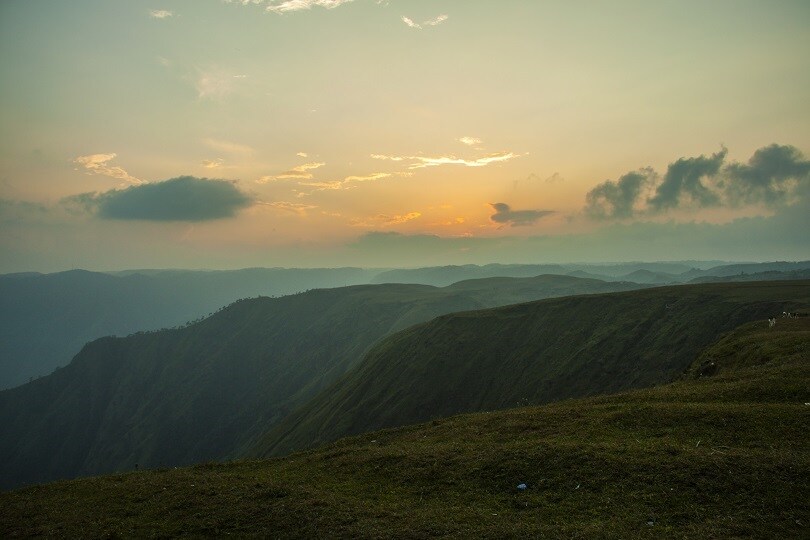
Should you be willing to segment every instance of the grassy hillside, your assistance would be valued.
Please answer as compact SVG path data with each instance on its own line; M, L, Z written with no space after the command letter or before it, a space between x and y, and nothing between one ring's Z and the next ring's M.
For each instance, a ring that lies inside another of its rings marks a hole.
M6 488L27 483L146 467L175 466L234 456L292 411L355 365L373 343L390 333L445 313L576 292L626 289L637 285L608 283L557 276L500 281L496 286L487 279L448 290L419 285L371 285L319 290L281 298L262 298L239 302L201 322L183 329L98 340L87 345L68 367L26 385L0 393L0 487Z
M535 404L668 383L678 377L705 347L723 333L743 323L810 305L810 282L759 283L676 286L629 292L555 299L483 311L449 314L394 335L374 347L358 367L297 410L264 436L248 455L273 457L345 436L468 412L500 409L523 404Z
M503 411L467 415L345 439L320 449L280 459L131 473L38 486L0 495L0 536L90 537L255 535L268 537L421 538L806 538L810 532L810 439L810 363L810 319L782 321L769 330L764 319L740 327L703 353L697 365L711 358L718 363L713 376L690 376L674 384L620 394Z

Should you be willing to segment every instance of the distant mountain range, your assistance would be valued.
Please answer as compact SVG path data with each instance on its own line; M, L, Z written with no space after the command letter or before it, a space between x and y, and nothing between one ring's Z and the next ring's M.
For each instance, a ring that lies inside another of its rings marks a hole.
M502 278L468 281L444 288L410 284L368 285L316 290L279 298L262 298L239 301L200 322L184 328L138 334L123 338L103 338L87 344L68 366L23 386L0 392L0 487L144 467L179 466L207 460L235 457L296 408L355 366L374 343L387 335L447 313L566 295L636 289L638 284L586 280L565 276L541 276L534 278Z
M652 285L678 283L694 280L711 281L718 277L733 280L800 279L807 275L810 261L719 265L712 262L687 261L663 263L582 264L548 265L468 265L399 270L362 269L358 268L308 269L259 268L229 271L133 270L111 273L90 272L77 270L52 274L24 273L0 275L0 389L17 386L67 364L86 342L105 336L121 336L136 332L175 327L206 316L240 298L286 295L311 289L372 283L415 283L438 286L446 286L463 280L496 277L529 277L545 274L565 274L578 277Z
M48 374L56 367L66 365L87 341L110 335L126 335L137 331L152 330L180 325L208 314L240 298L291 294L312 288L342 286L367 283L377 271L354 268L333 269L249 269L233 271L143 271L112 275L104 273L76 270L52 274L9 274L0 276L0 390L28 382L30 378Z

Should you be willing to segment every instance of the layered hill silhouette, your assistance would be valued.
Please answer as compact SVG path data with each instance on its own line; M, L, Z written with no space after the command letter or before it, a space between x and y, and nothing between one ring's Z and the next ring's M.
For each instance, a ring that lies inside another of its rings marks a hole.
M773 329L762 319L737 327L706 348L678 382L649 389L496 412L471 414L344 439L323 448L281 459L202 465L185 469L145 471L36 486L0 495L0 534L4 537L37 536L87 537L252 536L295 538L331 537L588 538L806 538L810 492L810 453L807 442L810 319L780 319ZM755 291L726 291L723 302ZM705 373L707 363L716 366L711 375Z
M176 327L201 318L238 299L250 297L286 295L311 289L373 283L417 283L443 287L462 280L501 277L531 277L546 273L564 274L607 281L629 281L645 284L677 283L697 279L708 281L724 278L730 280L801 279L810 268L810 262L788 263L782 262L719 266L709 262L686 261L667 263L651 263L536 265L506 265L502 264L450 266L401 270L346 268L309 269L261 268L226 271L134 270L110 273L76 270L51 274L23 273L0 275L0 390L17 386L67 364L86 342L105 336L123 336L134 332Z
M523 404L535 404L665 384L677 378L707 345L729 330L749 321L776 316L784 311L806 309L810 303L810 281L684 285L621 293L560 298L481 311L448 314L394 335L374 347L359 366L279 423L248 454L259 457L282 455L354 434L415 423L460 413L501 409Z
M259 268L229 271L143 271L122 272L115 275L78 270L49 274L28 273L0 275L0 389L9 388L50 373L54 368L66 365L87 341L110 335L126 335L137 331L152 330L180 325L208 314L241 298L290 294L313 288L334 287L366 283L378 272L359 268L305 269Z
M29 483L145 467L175 466L236 456L284 417L357 364L369 348L384 336L446 313L563 295L633 289L637 284L612 283L561 276L539 276L535 278L480 280L443 288L420 285L371 285L319 290L278 298L263 298L240 301L202 321L185 328L139 334L124 338L102 338L86 345L69 366L20 387L0 392L0 480L4 488Z
M635 262L606 264L505 265L501 264L448 266L389 270L380 273L373 278L373 283L384 283L388 282L428 284L438 286L445 286L462 280L495 277L526 277L543 273L564 274L572 276L610 281L628 281L644 284L655 284L659 285L691 282L695 280L712 281L722 277L732 281L783 279L804 279L798 273L810 269L810 261L720 264L716 262L685 261L681 262Z

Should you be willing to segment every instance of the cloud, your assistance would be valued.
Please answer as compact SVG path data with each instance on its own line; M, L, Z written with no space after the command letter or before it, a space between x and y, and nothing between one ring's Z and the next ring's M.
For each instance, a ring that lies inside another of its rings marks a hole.
M172 11L164 10L151 10L149 15L153 18L158 19L165 19L173 16L173 12Z
M401 19L406 25L412 28L421 29L421 26L413 21L413 20L405 16L402 16Z
M362 182L375 181L381 179L387 178L392 176L392 173L376 172L368 175L358 176L349 176L344 179L342 183L351 183Z
M773 144L757 150L746 164L735 162L725 164L727 153L725 147L713 155L679 159L668 166L666 173L662 178L649 168L625 174L617 183L609 180L598 185L586 194L585 214L594 219L622 219L663 214L671 210L682 208L739 207L761 205L772 209L794 204L810 197L810 163L796 147ZM648 190L653 194L648 197L643 196Z
M91 174L97 174L123 180L131 184L137 185L143 183L143 181L132 176L120 166L113 166L108 163L117 157L117 153L109 153L107 154L95 154L84 156L80 156L74 159L73 162L85 168Z
M469 167L482 167L494 163L507 161L519 156L511 152L498 152L496 153L491 153L477 159L469 160L457 157L453 155L432 157L426 156L392 156L377 154L371 154L372 159L397 161L413 161L407 169L416 169L444 165L461 165Z
M801 189L809 189L810 161L806 160L796 147L773 144L757 150L747 164L731 163L726 170L729 180L726 189L730 202L735 205L756 204L761 203L771 207L790 202L792 192Z
M350 176L346 177L342 180L315 182L299 182L299 185L314 188L309 192L299 192L298 196L303 197L317 191L338 190L351 189L357 186L352 184L375 181L394 176L392 173L376 172L367 175L359 176ZM399 176L406 176L408 173L395 173Z
M354 219L350 221L351 226L365 227L388 226L397 225L420 218L422 214L419 212L411 212L401 215L396 215L378 214L378 215L363 219Z
M263 205L289 212L302 216L306 216L306 211L318 208L317 206L283 201L275 201L277 202L261 203Z
M101 193L85 193L63 199L63 205L80 209L104 219L123 220L166 221L182 221L195 222L234 217L238 211L255 203L253 198L237 189L233 182L217 179L198 178L190 176L183 176L163 181L133 186L123 190L113 190Z
M212 169L221 167L224 162L224 160L220 158L215 158L217 159L209 160L204 160L200 163L206 168Z
M328 9L334 9L344 4L352 2L354 0L224 0L228 3L237 3L243 5L262 5L266 4L265 11L281 14L285 13L311 9L313 7L320 7Z
M655 174L651 169L644 169L639 171L631 172L624 175L616 182L608 180L594 188L586 194L586 204L585 211L588 216L597 219L620 219L632 217L635 211L634 206L639 199L643 189L653 181Z
M298 157L307 158L308 156L309 155L305 152L299 152L296 154Z
M648 203L653 211L657 212L666 209L677 207L685 203L692 203L699 207L711 207L720 205L720 196L704 183L704 179L709 180L718 174L728 151L724 148L719 152L714 154L710 157L702 156L691 158L682 158L669 165L662 182L656 189L654 196L649 199Z
M311 191L317 191L334 190L345 189L345 185L343 181L337 180L333 181L313 182L300 182L299 185L309 187L316 188ZM302 191L298 196L304 196L309 193L304 194Z
M49 210L45 205L38 203L26 201L14 200L0 198L0 223L6 224L10 224L29 221L47 216Z
M449 16L445 14L441 14L434 18L426 20L421 23L417 23L408 17L402 15L401 19L408 27L421 30L426 26L436 26L448 20Z
M318 169L326 164L322 162L313 162L300 165L276 175L262 177L256 182L264 184L275 180L281 180L292 179L309 180L313 178L313 175L308 171Z
M449 16L445 14L441 14L434 18L424 21L422 24L426 26L436 26L448 20Z
M482 140L475 137L465 136L460 138L459 137L458 141L468 146L472 146L477 145L482 143Z
M208 99L212 100L224 98L232 94L243 84L243 80L248 78L249 76L245 74L234 73L229 70L216 67L206 67L202 68L198 67L196 70L196 78L192 81L200 100Z
M222 152L235 155L251 155L255 150L249 146L236 143L229 141L210 138L206 138L201 142L212 149Z
M554 213L554 211L548 210L513 210L505 203L491 203L490 206L496 211L490 218L493 222L503 224L508 224L513 227L518 226L526 226L531 225L543 217Z

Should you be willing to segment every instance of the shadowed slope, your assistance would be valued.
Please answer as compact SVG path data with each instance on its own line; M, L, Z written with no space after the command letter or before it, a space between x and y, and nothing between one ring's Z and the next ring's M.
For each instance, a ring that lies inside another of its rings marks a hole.
M88 344L68 367L18 388L0 392L0 487L84 475L146 467L174 466L234 456L292 411L357 363L373 343L390 333L441 314L576 292L629 289L636 286L557 276L544 276L500 281L496 287L488 280L465 284L461 291L420 285L371 285L319 290L278 299L264 298L241 301L197 324L182 329L142 334L124 338L104 338Z
M446 315L391 336L373 348L359 366L277 425L248 454L255 456L280 455L349 435L467 412L498 409L523 404L535 404L672 382L687 368L704 347L729 330L745 322L810 305L810 282L773 283L720 284L668 287L631 292L555 299L488 310Z

